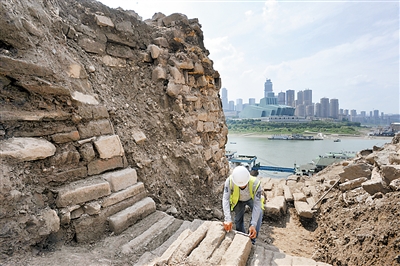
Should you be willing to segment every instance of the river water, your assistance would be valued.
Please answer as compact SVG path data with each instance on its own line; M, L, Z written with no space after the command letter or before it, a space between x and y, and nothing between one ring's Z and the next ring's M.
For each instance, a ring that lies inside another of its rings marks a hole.
M393 138L383 137L348 137L340 138L341 142L334 142L335 137L324 138L323 140L308 141L304 140L269 140L267 136L253 135L246 135L228 134L228 141L226 145L226 150L235 151L239 154L248 155L253 155L257 156L257 160L261 165L272 166L290 167L293 168L294 164L301 165L309 163L315 158L326 153L348 151L357 152L366 149L372 149L373 146L382 146L386 143L390 143ZM291 174L287 173L265 171L260 171L260 177L266 177L283 178Z

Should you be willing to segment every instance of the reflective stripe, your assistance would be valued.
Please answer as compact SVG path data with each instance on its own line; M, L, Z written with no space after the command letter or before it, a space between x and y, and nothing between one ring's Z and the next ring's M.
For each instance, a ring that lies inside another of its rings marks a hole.
M230 186L231 190L230 201L231 210L232 212L234 208L239 200L240 194L239 187L233 184L232 177L231 175L230 180ZM254 192L256 192L258 188L260 185L261 181L260 181L255 177L254 176L250 176L249 184L249 190L251 198L254 200ZM263 211L264 209L264 200L265 200L263 196L261 196L261 207ZM258 181L255 190L253 190L253 186L255 181Z

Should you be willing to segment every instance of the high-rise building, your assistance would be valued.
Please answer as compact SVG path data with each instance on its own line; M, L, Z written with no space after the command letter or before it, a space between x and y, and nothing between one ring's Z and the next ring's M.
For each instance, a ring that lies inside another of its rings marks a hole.
M264 97L267 97L268 92L272 92L273 90L273 85L270 79L267 79L265 83L264 84Z
M236 99L236 106L235 110L240 112L241 111L243 110L243 100L241 99Z
M330 111L329 104L329 98L325 98L325 97L320 99L321 108L321 112L320 117L323 118L328 118L329 116L329 109Z
M235 105L234 101L229 101L229 110L231 111L235 110Z
M315 108L314 113L316 117L322 117L321 104L322 103L315 103Z
M295 107L295 91L293 90L287 90L286 93L286 105L293 107Z
M306 105L305 116L309 117L313 117L314 115L314 105L312 104L310 105Z
M329 117L333 118L334 119L338 119L339 115L339 103L338 99L331 99L329 105Z
M256 105L255 102L255 98L249 98L249 105Z
M304 95L303 91L298 91L297 94L296 107L300 105L303 105L304 103Z
M228 99L228 93L226 88L222 88L221 92L222 96L221 98L223 110L229 110Z
M285 92L279 92L278 95L278 104L280 105L284 105L286 104L285 97L286 96Z
M307 106L310 105L312 105L312 90L308 89L307 89L303 91L303 104Z

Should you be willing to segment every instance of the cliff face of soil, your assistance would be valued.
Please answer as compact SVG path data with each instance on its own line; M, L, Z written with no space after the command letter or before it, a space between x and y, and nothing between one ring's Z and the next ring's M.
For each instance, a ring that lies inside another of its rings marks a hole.
M206 219L221 218L221 212L212 207L220 203L219 184L228 174L229 169L225 154L227 130L219 96L221 80L205 47L200 23L181 14L164 15L157 12L150 21L142 22L135 12L111 9L95 1L85 0L53 0L33 1L4 0L0 4L0 93L1 111L0 136L1 140L0 227L0 247L2 255L10 255L27 246L50 241L71 241L74 237L74 219L80 219L79 206L66 210L74 215L58 230L62 210L57 205L58 188L75 181L84 180L112 169L132 167L159 209L172 214L177 218L192 219L197 216Z

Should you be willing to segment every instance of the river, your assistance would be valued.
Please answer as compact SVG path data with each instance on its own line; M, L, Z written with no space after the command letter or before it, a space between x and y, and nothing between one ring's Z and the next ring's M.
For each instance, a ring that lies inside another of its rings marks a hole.
M288 167L294 168L294 164L301 165L309 163L315 158L326 153L331 152L351 151L356 152L366 149L372 149L373 146L382 146L386 143L390 143L393 138L383 137L340 137L340 142L334 142L335 137L331 136L322 140L306 141L308 140L269 140L267 136L247 134L246 135L232 134L228 134L228 141L226 145L226 150L236 151L238 154L249 155L253 155L257 156L257 161L262 165ZM263 177L270 176L268 177L280 178L288 176L288 173L280 173L268 171L261 171L259 176Z

